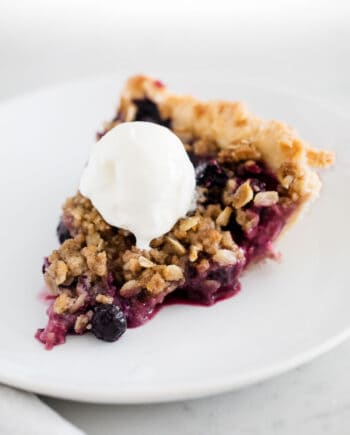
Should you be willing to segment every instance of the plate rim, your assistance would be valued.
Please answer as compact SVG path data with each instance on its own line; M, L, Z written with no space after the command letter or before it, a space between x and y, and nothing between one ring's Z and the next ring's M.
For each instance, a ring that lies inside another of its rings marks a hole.
M227 374L221 377L210 378L206 381L185 382L175 386L163 384L161 388L152 389L141 387L138 391L132 390L128 392L124 390L120 393L114 390L107 390L94 392L65 384L59 386L50 380L41 381L37 378L32 380L24 375L15 374L9 375L0 362L0 381L11 386L51 397L90 403L123 404L161 403L205 397L236 390L270 379L307 363L331 350L350 338L350 320L349 326L341 332L297 355L289 359L276 362L258 370L254 370L238 376ZM122 77L115 74L107 74L105 75L88 77L66 81L52 86L47 86L2 100L0 104L0 110L4 109L14 103L20 104L21 100L27 100L55 90L59 90L75 84L98 82L116 78L116 83ZM244 81L249 86L300 99L315 103L338 117L350 120L350 115L326 100L280 87L262 86L251 83L238 77L239 82Z
M330 351L350 338L350 326L341 333L297 356L277 363L260 370L250 372L236 379L235 376L225 376L220 379L216 377L214 383L210 378L205 384L203 381L191 383L180 384L176 387L163 385L159 390L145 388L141 390L128 392L123 390L121 394L112 390L95 393L66 385L58 387L55 383L31 381L24 376L22 380L17 376L3 375L0 367L0 374L1 382L11 387L54 398L87 403L128 405L133 404L150 404L163 403L203 398L236 391L271 379L310 362L316 358Z

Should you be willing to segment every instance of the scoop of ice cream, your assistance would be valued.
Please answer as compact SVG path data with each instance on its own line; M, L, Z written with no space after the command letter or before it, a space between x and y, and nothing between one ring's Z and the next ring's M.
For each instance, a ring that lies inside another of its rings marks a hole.
M106 222L113 226L129 230L135 235L137 246L142 249L148 249L151 240L160 236L169 231L179 218L183 217L190 209L195 190L195 173L194 168L179 138L167 128L153 123L145 122L126 122L115 127L102 137L92 148L89 161L83 172L80 183L80 192L89 199L100 213Z

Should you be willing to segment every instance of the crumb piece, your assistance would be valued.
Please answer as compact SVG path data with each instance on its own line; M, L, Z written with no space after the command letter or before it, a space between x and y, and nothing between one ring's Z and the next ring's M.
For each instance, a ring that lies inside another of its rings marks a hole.
M103 294L97 294L95 299L96 301L97 302L103 304L112 304L113 302L113 298L112 296L108 296Z
M55 313L60 314L67 312L72 303L72 298L71 298L66 294L68 293L63 293L59 295L54 302L53 309Z
M297 177L298 170L295 164L291 162L286 163L288 162L282 164L279 170L277 175L278 175L279 180L281 180L281 184L284 188L289 189L293 184Z
M68 268L65 262L60 260L54 262L49 266L48 270L48 274L52 277L53 277L54 281L57 286L64 283L67 277Z
M173 227L172 232L173 236L179 241L184 240L187 238L187 231L183 231L180 227L180 225L175 225L175 227Z
M310 147L307 151L307 155L308 163L312 166L318 168L324 168L329 166L334 163L335 157L334 153L332 152L321 150L315 150L311 148Z
M230 217L232 213L232 208L227 206L219 215L216 220L216 224L220 226L225 226L228 224Z
M54 312L58 314L67 313L67 312L72 314L76 312L84 305L86 298L86 294L84 293L75 298L70 297L66 292L63 292L56 298L53 307Z
M140 293L141 289L140 285L139 284L136 280L131 280L124 283L120 290L120 295L124 297L128 297L135 296Z
M227 183L222 196L223 203L227 206L232 205L232 204L234 200L234 195L237 185L237 183L235 179L229 179L227 182Z
M99 233L93 232L95 233L91 233L86 236L86 244L89 245L93 245L98 249L96 250L101 251L103 248L104 242Z
M233 205L236 209L240 209L241 208L247 204L253 199L254 193L250 185L250 184L249 180L240 185L234 194Z
M167 254L163 251L159 249L151 249L150 252L150 257L159 264L165 264L166 262Z
M138 261L141 267L146 268L151 268L155 266L155 263L154 263L150 260L143 256L140 256L138 259Z
M85 259L80 255L72 255L66 259L66 263L68 267L69 271L70 274L74 277L81 275L82 275L85 270L86 266Z
M196 141L195 141L193 145L193 150L195 154L200 155L208 155L217 152L217 147L213 141L209 141L204 139L200 139Z
M156 238L152 240L151 241L150 246L153 248L159 248L164 242L164 237L162 236L157 238Z
M107 274L107 260L106 251L98 252L97 248L93 245L89 245L82 249L81 254L86 258L87 264L90 270L98 276L102 277Z
M281 184L285 189L289 189L289 188L294 180L294 177L291 175L287 175L281 180Z
M264 191L266 192L261 192L257 193L254 199L254 205L258 207L268 207L278 203L279 197L278 192L274 191Z
M71 300L71 302L70 306L68 310L71 313L75 313L85 304L86 298L86 294L84 293L82 294L81 294L76 298Z
M245 232L249 232L250 231L257 226L259 221L259 217L258 214L253 212L249 210L245 211L240 209L236 211L236 221L242 228Z
M209 204L206 209L205 212L205 216L207 216L214 220L216 220L220 214L221 212L221 208L219 204Z
M223 247L224 248L233 250L232 249L237 246L236 245L232 238L231 232L229 231L224 231L223 234L221 244Z
M178 255L184 255L186 252L186 248L178 241L169 236L167 236L166 239L169 243L174 252Z
M91 329L87 327L91 320L93 315L92 311L88 311L86 314L82 314L78 316L75 322L74 326L74 330L77 334L81 334L87 329Z
M189 258L190 262L193 262L197 260L198 256L199 248L197 246L193 245L191 245L189 249Z
M149 281L146 286L147 289L151 294L156 295L162 292L165 288L165 281L162 277L158 272L156 272Z
M177 281L183 279L184 275L182 270L179 266L175 265L169 265L165 267L162 273L165 280L170 281Z
M123 255L122 260L124 263L124 271L129 271L133 274L136 274L140 272L142 268L139 262L137 254L134 253L130 251L128 251Z
M180 221L179 226L180 231L186 232L192 229L198 225L200 218L199 216L193 216L189 217Z
M220 151L218 155L218 159L220 163L229 162L237 162L245 160L257 160L261 158L261 154L260 153L251 142L247 141L242 141L242 142L235 144L230 145L226 148Z
M222 249L217 251L217 253L213 256L213 260L223 265L231 265L236 263L237 259L235 253L227 249Z

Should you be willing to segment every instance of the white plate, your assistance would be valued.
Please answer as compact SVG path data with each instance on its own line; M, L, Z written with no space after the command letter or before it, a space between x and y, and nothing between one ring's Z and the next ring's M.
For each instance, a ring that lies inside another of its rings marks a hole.
M95 132L104 120L112 116L122 82L121 78L108 78L76 82L12 100L0 105L0 191L2 204L0 217L1 249L0 381L29 390L53 396L92 402L133 403L193 398L235 389L265 379L308 361L333 347L350 335L349 311L350 301L348 266L349 222L348 187L350 183L349 120L314 101L281 92L271 91L235 81L178 77L169 82L174 88L206 97L244 98L253 110L267 117L277 117L294 125L307 140L316 145L334 148L339 156L336 168L326 171L323 176L325 186L321 198L304 218L285 237L280 245L284 257L281 264L271 262L254 268L242 279L243 289L239 295L209 308L177 305L165 308L151 321L143 327L128 331L118 343L109 344L96 340L93 336L69 337L66 344L47 352L34 338L35 329L45 325L45 307L36 295L42 287L41 265L43 257L57 246L55 231L61 204L67 195L74 193Z

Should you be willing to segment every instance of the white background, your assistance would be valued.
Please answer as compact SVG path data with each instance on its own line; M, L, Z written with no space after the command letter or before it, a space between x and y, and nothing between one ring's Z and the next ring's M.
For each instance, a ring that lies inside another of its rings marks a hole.
M177 72L186 76L186 71L236 77L244 76L259 83L288 88L326 100L350 112L350 9L348 0L288 1L179 1L92 0L78 1L0 0L0 100L12 96L64 81L114 72L126 75L142 72L166 78L167 72ZM345 344L306 367L247 390L219 397L183 403L148 406L103 406L76 404L50 399L48 403L90 434L236 434L350 434L350 344Z

